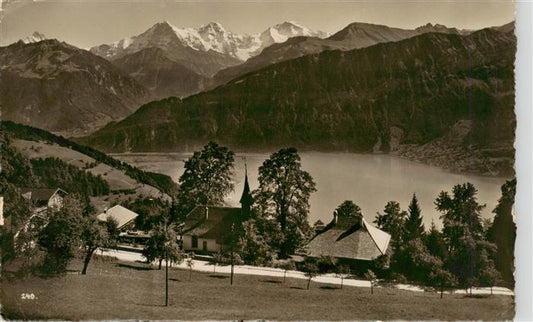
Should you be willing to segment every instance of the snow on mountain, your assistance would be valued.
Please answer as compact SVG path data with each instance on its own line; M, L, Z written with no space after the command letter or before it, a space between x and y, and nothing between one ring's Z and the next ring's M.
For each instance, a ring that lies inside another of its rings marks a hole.
M20 40L26 44L30 43L34 43L42 41L47 39L44 34L43 34L36 31L30 36L26 37Z
M198 28L179 28L166 21L155 25L140 35L128 37L108 45L103 45L91 48L92 52L104 57L112 59L152 46L164 48L177 40L183 45L198 51L207 52L211 50L244 61L258 54L265 48L275 43L285 42L289 38L297 36L304 36L327 37L324 32L315 32L295 22L286 22L270 27L262 33L253 35L237 34L227 30L219 23L211 22Z

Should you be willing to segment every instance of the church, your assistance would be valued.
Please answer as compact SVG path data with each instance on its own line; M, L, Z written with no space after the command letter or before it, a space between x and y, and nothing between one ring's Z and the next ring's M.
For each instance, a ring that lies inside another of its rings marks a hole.
M186 217L182 230L182 246L184 251L191 251L200 254L209 254L227 250L231 247L231 243L242 226L242 223L250 218L250 209L253 202L248 182L247 171L245 171L245 179L244 188L240 200L241 207L231 207L204 205L197 205Z

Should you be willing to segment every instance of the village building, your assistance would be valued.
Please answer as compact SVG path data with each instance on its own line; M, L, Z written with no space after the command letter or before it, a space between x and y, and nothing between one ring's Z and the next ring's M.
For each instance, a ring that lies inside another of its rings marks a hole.
M367 222L361 214L349 216L340 216L335 213L333 220L314 236L305 248L307 257L319 258L323 256L330 256L336 258L339 263L343 263L353 268L362 270L363 271L369 267L371 261L388 252L391 236L387 233L375 227Z
M47 188L24 188L20 190L23 197L31 202L34 207L34 213L40 213L45 211L48 209L55 209L57 210L62 208L64 198L68 193L60 188L55 188L51 189Z
M21 229L14 234L15 240L21 232L38 231L48 223L48 210L60 210L63 206L64 199L68 193L60 188L22 188L21 191L22 196L32 204L33 210L31 215L24 224ZM10 222L8 226L12 226Z
M119 232L118 240L119 244L118 248L122 249L127 246L144 245L150 237L150 235L135 228L135 219L137 218L138 214L120 205L117 205L105 210L96 217L100 222L104 223L113 218L117 223L117 228Z
M108 209L105 209L104 212L99 214L96 218L101 222L105 222L112 218L117 222L117 227L120 232L125 232L134 229L134 223L135 219L138 215L138 214L120 205L116 205Z
M228 250L231 246L231 241L236 231L244 220L249 219L251 206L253 201L250 191L247 175L245 172L245 179L244 188L240 200L241 207L229 207L202 205L196 206L186 217L181 234L183 250L203 254L208 254Z

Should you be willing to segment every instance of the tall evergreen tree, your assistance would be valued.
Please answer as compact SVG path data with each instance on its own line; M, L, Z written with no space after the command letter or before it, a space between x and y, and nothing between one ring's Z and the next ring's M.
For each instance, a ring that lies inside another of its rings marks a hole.
M311 193L316 191L314 180L309 173L301 169L301 160L295 148L286 148L274 153L259 167L259 187L254 193L255 211L264 218L276 218L278 232L272 232L279 235L272 239L279 244L273 246L278 248L280 257L284 258L293 253L302 243L310 230L307 218L309 210L309 200Z
M424 226L422 222L421 210L415 193L413 196L410 204L408 207L408 216L405 222L405 235L404 240L407 241L412 240L423 237L424 232L425 230Z
M428 250L430 254L444 260L446 252L446 248L441 232L437 228L433 221L425 239L425 243Z
M495 215L493 222L488 231L488 240L496 244L497 248L495 259L496 268L500 271L503 280L514 286L514 250L516 235L516 226L513 219L512 208L513 208L516 191L516 178L506 182L501 188L502 195L497 205L493 211Z

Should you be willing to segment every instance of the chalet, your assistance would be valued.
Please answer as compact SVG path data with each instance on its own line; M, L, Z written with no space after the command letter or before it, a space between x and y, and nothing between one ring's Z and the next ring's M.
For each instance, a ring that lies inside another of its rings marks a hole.
M185 251L193 251L197 253L211 253L227 250L230 246L231 239L235 231L242 222L249 218L251 204L253 200L250 191L247 175L245 173L245 180L243 192L240 201L242 207L229 207L198 205L187 215L182 230L182 246Z
M19 230L15 232L14 237L16 240L21 232L38 231L48 224L48 215L47 210L60 210L63 206L63 202L65 197L68 193L60 188L55 188L51 189L47 188L22 188L21 193L24 198L31 202L34 208L31 215L22 226ZM14 229L11 225L11 219L8 225L10 229ZM29 244L33 245L34 241Z
M387 233L375 227L367 222L362 215L346 216L340 216L335 213L333 220L314 236L305 248L307 256L318 258L324 256L336 257L339 262L343 262L351 266L360 267L367 267L371 261L387 253L391 236Z
M63 190L59 188L50 189L46 188L23 188L21 191L23 197L28 200L33 204L35 208L35 212L41 212L45 210L50 208L59 209L63 206L63 202L64 198L68 193Z
M100 222L105 222L111 218L115 219L117 222L117 227L120 232L125 232L134 228L134 223L135 219L138 215L138 214L120 205L116 205L108 209L104 210L104 212L98 215L97 218Z

